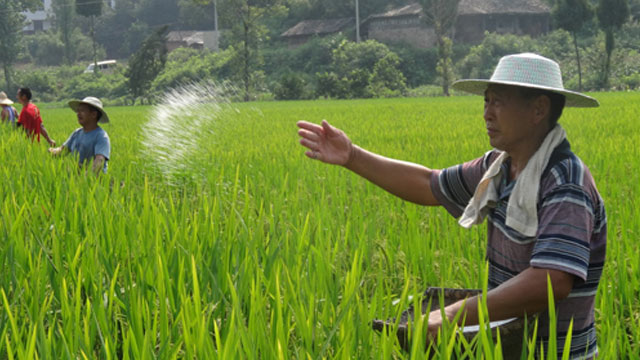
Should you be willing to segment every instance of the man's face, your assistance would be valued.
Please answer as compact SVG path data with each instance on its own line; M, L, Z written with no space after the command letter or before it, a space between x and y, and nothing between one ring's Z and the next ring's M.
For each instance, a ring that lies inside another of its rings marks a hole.
M17 101L24 105L25 104L26 96L22 95L20 91L21 90L18 90L16 95Z
M484 117L488 136L491 144L494 148L508 152L516 148L518 144L532 135L532 130L535 125L532 121L533 111L531 102L522 98L517 88L511 86L495 85L490 85L485 92L484 111Z
M90 106L86 104L79 104L76 110L78 121L80 125L84 126L93 124L98 122L97 118L98 112Z

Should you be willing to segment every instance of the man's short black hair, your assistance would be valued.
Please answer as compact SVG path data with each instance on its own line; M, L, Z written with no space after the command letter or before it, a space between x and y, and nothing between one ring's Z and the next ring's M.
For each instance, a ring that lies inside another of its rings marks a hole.
M540 96L547 96L550 100L550 106L549 121L550 129L554 128L562 114L566 101L566 97L561 94L546 90L533 88L523 87L519 87L521 96L527 100L532 100Z
M31 88L25 87L20 87L18 91L20 95L25 96L26 96L28 100L31 100L32 98L32 93L30 89Z

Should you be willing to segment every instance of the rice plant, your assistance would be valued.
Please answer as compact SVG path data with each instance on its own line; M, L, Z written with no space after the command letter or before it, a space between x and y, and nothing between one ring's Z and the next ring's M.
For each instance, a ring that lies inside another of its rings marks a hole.
M442 209L425 208L401 201L347 171L306 159L297 141L295 122L302 119L318 122L325 118L348 133L356 144L379 153L440 169L476 157L489 150L482 119L482 100L476 97L295 102L234 104L194 150L197 162L179 162L181 172L193 172L197 181L169 182L150 165L153 140L148 124L154 107L107 107L112 122L104 126L112 141L112 154L107 175L79 174L73 157L51 158L44 143L30 143L16 130L0 125L0 358L163 359L202 358L211 359L424 358L423 334L427 325L420 318L411 325L415 341L406 352L395 335L371 331L371 320L396 317L429 286L482 288L486 281L484 256L485 228L464 230ZM640 202L640 131L637 125L640 97L635 93L595 94L603 106L594 110L567 109L561 120L575 151L590 168L607 206L609 229L607 262L598 293L596 314L600 354L604 359L632 358L640 354L640 296L638 242L640 231L637 212ZM485 332L468 341L455 338L456 326L445 327L431 353L440 358L503 358L498 342ZM78 126L70 109L41 109L49 133L60 143Z

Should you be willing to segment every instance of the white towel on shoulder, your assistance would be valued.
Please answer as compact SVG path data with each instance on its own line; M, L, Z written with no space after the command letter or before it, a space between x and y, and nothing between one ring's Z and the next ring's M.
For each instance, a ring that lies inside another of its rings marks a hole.
M518 176L507 205L506 225L526 236L531 237L536 235L538 227L537 204L540 179L553 151L566 137L566 131L558 124L547 135L539 148L529 160L526 166ZM501 165L510 156L505 152L501 151L498 157L484 174L463 214L458 221L461 226L469 228L473 225L482 223L491 208L495 207L499 198L498 189L502 178Z

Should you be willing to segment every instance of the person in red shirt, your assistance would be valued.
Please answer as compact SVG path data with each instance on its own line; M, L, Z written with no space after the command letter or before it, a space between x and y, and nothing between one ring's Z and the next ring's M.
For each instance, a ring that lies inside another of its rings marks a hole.
M17 93L17 99L23 106L18 121L18 126L22 126L26 132L28 137L32 138L32 142L37 136L38 143L40 140L40 133L52 147L55 147L55 142L49 135L43 125L39 110L36 105L31 102L32 94L29 88L24 87L19 89Z

